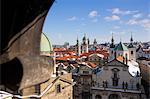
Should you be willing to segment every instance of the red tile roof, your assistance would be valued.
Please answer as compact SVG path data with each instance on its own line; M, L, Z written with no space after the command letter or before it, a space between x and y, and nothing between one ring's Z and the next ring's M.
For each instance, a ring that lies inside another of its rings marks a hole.
M94 54L100 54L104 55L104 58L107 58L109 55L108 51L104 50L100 50L102 51L91 51L88 53L84 53L80 55L80 57L87 56L85 57L89 57L89 55Z
M67 56L56 58L56 60L61 60L65 61L73 59L77 59L76 60L80 57L71 55L69 56Z
M95 64L90 62L86 63L91 67L94 68L98 65Z
M117 59L118 61L123 62L123 57L122 56L118 56Z

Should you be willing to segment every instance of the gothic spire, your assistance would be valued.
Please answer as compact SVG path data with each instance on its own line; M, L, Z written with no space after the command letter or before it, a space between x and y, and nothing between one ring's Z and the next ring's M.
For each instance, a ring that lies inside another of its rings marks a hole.
M88 40L88 46L90 43L90 41L88 37L87 42Z
M133 43L133 41L132 32L131 35L130 42Z
M128 48L133 48L134 47L133 44L133 39L132 34L131 32L130 45L129 43Z
M115 47L114 42L113 34L112 32L112 37L111 41L110 48L114 48Z
M75 41L77 41L76 45L79 45L79 40L77 35L77 40Z
M96 38L95 37L93 44L97 44Z

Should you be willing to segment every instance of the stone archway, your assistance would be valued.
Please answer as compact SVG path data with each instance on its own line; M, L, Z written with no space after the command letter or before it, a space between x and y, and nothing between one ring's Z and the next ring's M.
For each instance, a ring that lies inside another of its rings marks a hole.
M96 94L95 99L102 99L101 95L97 95Z
M1 37L0 58L0 69L1 67L5 70L2 73L3 78L2 80L3 84L2 82L0 85L4 87L3 90L7 88L13 89L13 92L18 92L18 90L22 90L28 87L31 87L44 82L51 78L50 77L53 71L53 60L46 57L40 56L40 40L44 21L47 14L54 1L55 0L2 0L2 12L1 10L2 16L2 26ZM10 72L6 80L5 72L6 74L9 70ZM12 79L11 76L17 81L12 83L11 79ZM14 76L17 70L18 76L15 78ZM12 86L17 84L17 87L13 88L9 87ZM5 66L12 68L8 70ZM18 65L20 69L18 71L18 67L14 67Z

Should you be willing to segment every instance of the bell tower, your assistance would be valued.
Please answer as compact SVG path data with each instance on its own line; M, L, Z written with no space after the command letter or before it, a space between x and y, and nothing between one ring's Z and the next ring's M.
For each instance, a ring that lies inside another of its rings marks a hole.
M133 44L133 39L132 34L131 32L130 44L128 45L129 55L129 60L133 60L136 61L136 49Z
M114 58L115 54L114 56L115 52L114 50L115 46L114 43L113 32L112 34L111 43L109 49L109 61L114 59L115 57Z
M84 34L84 36L82 40L82 47L81 52L84 53L88 53L88 40L86 38L86 34Z
M79 41L77 36L76 48L76 55L79 56L80 56L81 50L80 51L80 46Z

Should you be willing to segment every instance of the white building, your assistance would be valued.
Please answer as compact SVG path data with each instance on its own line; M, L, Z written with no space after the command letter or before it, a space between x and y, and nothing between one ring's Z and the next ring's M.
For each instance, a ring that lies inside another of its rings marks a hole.
M82 43L80 45L78 38L77 39L76 48L75 49L76 55L80 56L80 54L84 53L88 53L89 51L89 39L86 38L86 36L85 34L82 40Z
M113 60L103 66L102 69L99 74L95 75L93 75L93 79L95 83L93 83L93 85L91 89L92 91L92 99L144 99L143 95L142 94L141 78L138 73L135 77L131 75L128 69L129 69L129 66L126 64L121 62L116 59Z
M112 37L111 44L109 50L109 55L110 53L109 57L109 61L113 60L116 56L117 57L121 56L126 59L128 60L132 60L136 61L136 49L133 45L133 39L131 35L131 37L129 46L127 48L121 41L116 47L114 44L114 40L112 35Z

